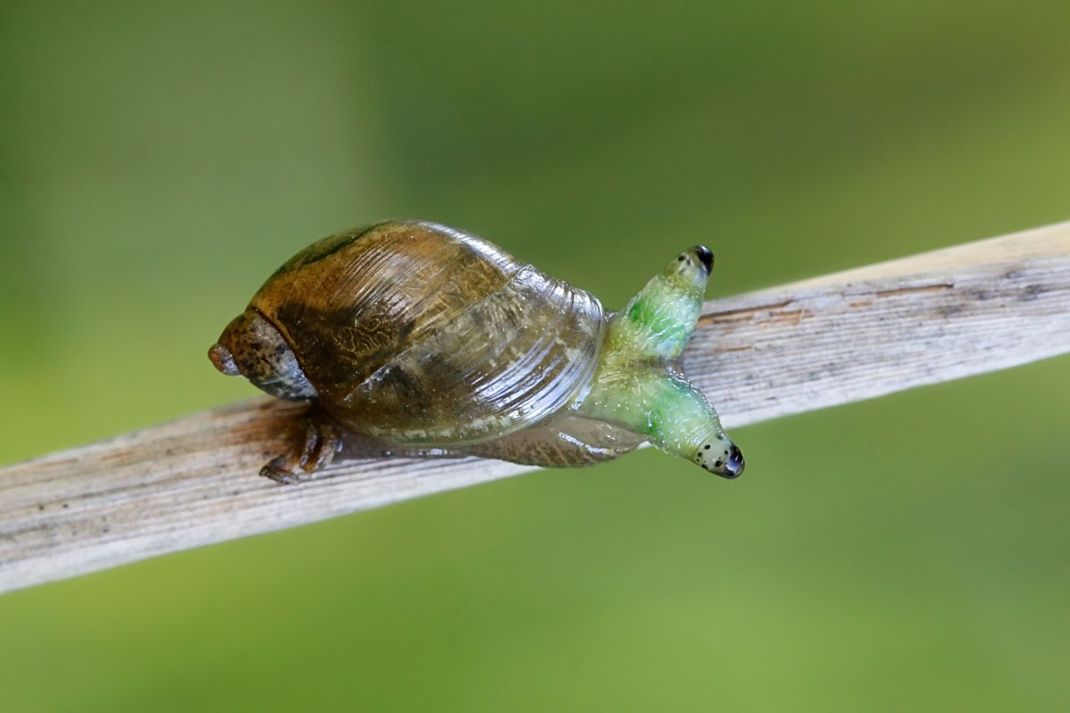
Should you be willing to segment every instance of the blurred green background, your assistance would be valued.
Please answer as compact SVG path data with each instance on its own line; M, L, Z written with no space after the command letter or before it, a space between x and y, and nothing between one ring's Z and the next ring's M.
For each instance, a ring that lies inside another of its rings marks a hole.
M312 238L388 216L425 217L467 228L618 306L680 247L702 239L718 251L713 295L721 295L1070 218L1070 6L1062 0L899 2L390 3L306 2L7 2L0 9L0 388L4 396L0 462L10 463L251 395L252 387L216 374L204 351L268 273ZM1070 707L1069 360L1063 359L734 431L749 458L746 478L729 484L661 454L646 451L592 470L546 472L310 526L171 556L0 597L0 707L5 711L356 709L373 711L1066 710Z

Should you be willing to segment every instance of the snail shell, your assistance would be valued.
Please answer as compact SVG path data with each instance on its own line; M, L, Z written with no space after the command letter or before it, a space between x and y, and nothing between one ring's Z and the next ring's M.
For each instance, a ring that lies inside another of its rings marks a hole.
M533 424L581 399L592 382L606 318L600 302L590 294L544 274L489 243L461 231L428 222L389 222L331 236L298 253L265 282L237 322L251 323L266 334L249 348L275 351L260 357L274 367L292 357L286 384L270 391L284 397L313 397L326 412L353 431L399 443L414 444L476 443L508 434Z

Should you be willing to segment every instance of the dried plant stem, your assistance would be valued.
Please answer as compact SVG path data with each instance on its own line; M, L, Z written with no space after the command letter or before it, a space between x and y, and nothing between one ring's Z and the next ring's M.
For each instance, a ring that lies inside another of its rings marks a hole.
M706 303L698 331L685 356L685 368L716 401L728 428L1004 368L1070 352L1070 222ZM0 591L12 590L211 543L292 526L521 473L532 469L501 462L473 459L349 461L335 466L311 482L286 488L256 476L259 467L291 438L301 407L264 399L255 399L0 470Z

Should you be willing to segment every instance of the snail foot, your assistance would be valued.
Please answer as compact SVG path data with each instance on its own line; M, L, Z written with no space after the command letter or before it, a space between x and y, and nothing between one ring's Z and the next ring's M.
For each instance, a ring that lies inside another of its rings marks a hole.
M339 431L330 423L310 417L306 423L305 437L295 448L271 460L260 471L260 475L281 484L297 484L317 471L327 467L341 448L342 440Z

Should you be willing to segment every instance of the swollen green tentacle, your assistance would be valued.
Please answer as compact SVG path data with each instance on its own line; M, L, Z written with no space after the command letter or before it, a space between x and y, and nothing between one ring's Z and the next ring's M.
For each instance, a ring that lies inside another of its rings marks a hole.
M735 478L743 471L743 459L739 450L725 433L715 410L702 393L669 365L682 353L694 331L701 309L702 299L712 265L712 254L706 247L698 246L678 256L662 273L652 278L638 295L619 313L612 317L592 390L578 410L583 415L621 425L645 437L657 448L690 460L719 475Z

